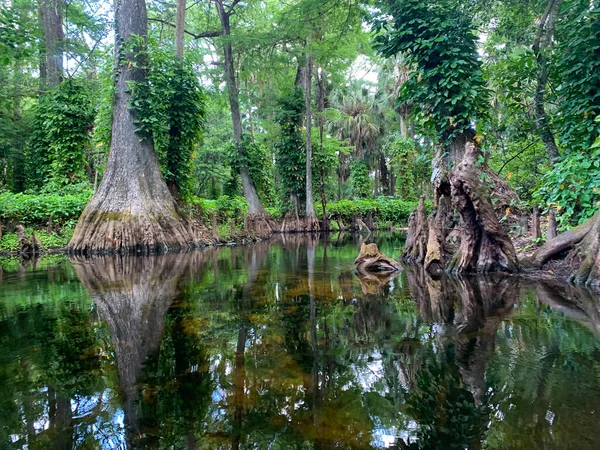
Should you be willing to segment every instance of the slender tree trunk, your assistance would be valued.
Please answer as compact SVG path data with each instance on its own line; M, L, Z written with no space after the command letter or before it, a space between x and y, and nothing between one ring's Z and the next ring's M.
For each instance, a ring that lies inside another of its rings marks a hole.
M563 0L549 0L547 7L540 21L534 43L532 48L536 57L537 65L537 83L534 96L536 125L541 139L545 146L548 157L552 163L556 161L559 156L559 151L552 131L548 122L545 107L545 96L549 75L549 71L547 57L547 51L551 46L556 23Z
M222 30L222 34L225 39L223 46L225 79L228 90L230 107L232 119L234 141L238 151L242 150L243 133L239 101L239 94L235 74L233 52L232 45L230 39L231 34L230 21L230 12L226 11L225 7L222 0L215 0L216 8L221 22ZM244 195L248 203L248 210L249 216L266 216L266 213L251 179L248 167L240 167L240 177L241 177ZM266 234L270 234L271 230L269 225L265 221L265 225L269 228Z
M186 0L177 0L176 21L176 56L178 59L182 59L184 54L185 32L186 2Z
M312 185L312 112L311 90L312 86L312 56L307 51L306 56L305 83L304 89L305 95L306 123L306 194L305 213L306 227L307 231L319 230L319 224L315 213L313 200Z
M64 0L39 0L39 6L38 10L41 16L41 23L43 27L44 51L45 60L40 64L44 67L41 73L41 78L45 76L45 87L51 88L58 85L62 81L63 73L63 55L64 47L63 12L65 5Z
M110 153L105 174L99 187L80 218L68 248L72 253L148 253L186 248L194 244L195 239L179 215L174 201L161 175L156 154L151 141L141 139L136 133L135 112L131 109L129 82L144 82L146 75L144 69L146 62L142 56L147 36L147 20L145 0L120 0L115 11L116 20L115 51L117 72ZM139 45L133 52L125 52L124 47L134 36Z

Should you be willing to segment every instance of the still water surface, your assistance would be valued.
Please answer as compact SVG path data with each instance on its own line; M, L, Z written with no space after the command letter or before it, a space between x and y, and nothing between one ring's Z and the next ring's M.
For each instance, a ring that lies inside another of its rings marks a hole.
M2 262L0 290L0 449L138 448L175 449L596 449L600 448L600 298L590 292L562 285L503 278L432 279L411 267L393 279L359 278L352 267L360 245L356 236L313 237L287 236L250 246L147 258L106 258L57 262L23 270L11 261ZM373 239L386 254L399 256L402 238L384 233Z

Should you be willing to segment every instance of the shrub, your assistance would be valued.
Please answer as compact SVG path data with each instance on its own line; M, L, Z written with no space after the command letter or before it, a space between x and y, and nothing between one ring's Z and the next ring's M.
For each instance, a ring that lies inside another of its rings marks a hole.
M4 222L11 221L18 222L26 226L44 226L52 223L61 226L74 227L85 206L92 195L92 191L82 191L81 193L64 195L51 194L31 195L19 193L4 193L0 194L0 220Z
M327 205L328 216L334 219L339 217L345 222L349 222L354 214L360 218L366 217L370 211L375 221L390 222L396 225L406 225L410 214L419 202L405 201L381 197L376 199L354 200L342 200L336 203L332 203ZM323 214L321 205L316 205L316 212L319 217Z

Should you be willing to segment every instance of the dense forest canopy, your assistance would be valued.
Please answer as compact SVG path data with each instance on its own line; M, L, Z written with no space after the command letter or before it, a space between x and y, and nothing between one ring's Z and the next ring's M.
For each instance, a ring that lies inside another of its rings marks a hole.
M260 235L276 231L275 220L284 220L284 230L310 230L338 225L357 214L385 222L381 211L396 201L397 217L408 218L405 213L423 196L441 221L440 209L465 218L468 211L458 207L456 172L469 142L474 144L474 170L481 171L479 182L498 212L538 210L563 230L585 222L599 210L600 166L600 5L597 0L459 1L275 0L184 1L123 0L115 7L105 0L11 0L0 5L0 196L2 209L22 211L25 200L39 205L39 218L72 229L87 200L94 198L79 224L88 223L74 234L84 241L130 233L97 221L120 223L134 196L139 207L133 215L138 223L162 223L161 228L130 244L146 246L176 229L179 244L199 239L203 225L178 227L172 217L198 216L207 223L216 210L219 226L250 226ZM21 216L4 212L0 220L28 221ZM51 212L40 212L51 202L59 203ZM124 197L122 208L105 208ZM150 191L137 178L152 179ZM55 195L71 201L62 208ZM163 206L149 209L148 202Z

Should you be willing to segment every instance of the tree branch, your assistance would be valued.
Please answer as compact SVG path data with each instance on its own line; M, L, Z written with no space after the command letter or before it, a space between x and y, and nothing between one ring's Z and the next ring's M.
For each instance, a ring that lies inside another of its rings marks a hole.
M213 37L217 37L222 35L222 30L216 31L207 31L198 33L194 33L187 30L184 30L185 33L191 36L195 39L209 38ZM175 24L169 22L158 18L148 18L148 20L160 23L175 28Z
M235 7L241 0L233 0L233 1L227 10L227 14L230 15L234 14L233 13L233 10Z

